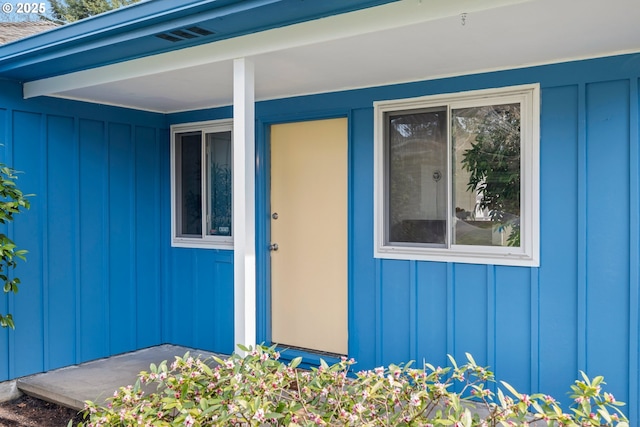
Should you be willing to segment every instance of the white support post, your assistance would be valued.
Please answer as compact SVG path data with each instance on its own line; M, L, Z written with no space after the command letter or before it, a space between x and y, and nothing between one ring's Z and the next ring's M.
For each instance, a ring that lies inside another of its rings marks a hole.
M256 339L256 261L255 238L255 108L254 67L252 62L245 58L235 59L233 65L234 80L233 103L233 191L234 257L234 340L236 352L243 353L237 348L238 344L254 346Z

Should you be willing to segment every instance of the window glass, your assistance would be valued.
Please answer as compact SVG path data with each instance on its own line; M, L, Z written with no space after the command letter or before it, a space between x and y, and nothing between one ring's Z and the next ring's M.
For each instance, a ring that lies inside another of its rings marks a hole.
M231 236L232 209L231 162L231 149L232 145L231 136L231 131L207 134L208 171L209 171L208 182L209 207L208 226L208 234L212 235Z
M405 243L421 243L443 245L446 241L447 193L446 189L447 151L447 108L437 108L419 112L388 114L388 205L389 213L388 238L390 242Z
M539 157L540 89L538 84L518 86L375 102L375 200L374 256L380 258L529 266L539 266Z
M201 132L189 132L176 135L176 163L177 169L176 177L177 181L176 186L178 190L177 205L177 234L182 237L197 236L201 236L202 232L202 207L201 162Z
M172 246L183 247L199 247L215 249L229 249L233 248L232 207L232 177L233 155L232 128L233 124L231 120L217 120L204 122L172 125L171 129L172 177L171 195L172 199Z
M452 195L455 218L453 244L466 245L499 246L520 246L520 204L521 153L520 104L505 104L456 109L452 110L453 191Z

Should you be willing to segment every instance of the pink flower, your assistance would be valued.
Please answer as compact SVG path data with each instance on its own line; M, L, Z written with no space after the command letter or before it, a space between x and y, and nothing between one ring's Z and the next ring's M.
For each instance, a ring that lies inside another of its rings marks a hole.
M421 401L420 397L414 394L412 394L410 398L410 405L415 407L420 405Z
M260 422L264 422L266 420L265 415L264 409L260 408L259 408L254 415L253 418L254 419Z
M186 419L185 417L184 425L188 427L190 427L194 425L195 424L195 420L194 419L191 415L187 415Z

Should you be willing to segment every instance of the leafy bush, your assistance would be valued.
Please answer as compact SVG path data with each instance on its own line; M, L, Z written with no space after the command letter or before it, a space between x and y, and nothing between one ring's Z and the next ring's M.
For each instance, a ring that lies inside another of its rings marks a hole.
M241 348L249 354L245 357L234 355L225 360L217 358L202 360L185 355L168 366L166 361L141 373L135 386L124 387L115 392L106 409L87 401L84 425L88 427L111 426L347 426L451 426L455 427L522 426L607 426L628 427L627 420L618 407L623 405L610 394L601 392L602 376L591 380L585 375L571 387L574 405L567 414L552 397L540 394L528 395L519 393L506 383L502 383L508 394L499 389L493 391L494 377L492 372L477 365L469 354L467 363L459 367L451 357L452 367L440 368L426 364L422 369L413 369L410 365L382 367L349 375L355 361L345 359L330 367L324 362L317 368L306 370L298 369L300 357L287 364L279 362L279 354L275 349L258 346L254 349ZM157 392L146 394L142 389L157 385Z
M5 165L0 163L0 224L7 224L14 220L14 216L30 208L30 203L27 197L16 187L17 173L15 170ZM26 250L18 249L15 243L5 234L0 232L0 284L2 284L4 293L17 293L20 279L12 275L12 271L17 267L17 259L25 261ZM4 314L0 313L0 326L4 328L15 328L14 320L10 313Z

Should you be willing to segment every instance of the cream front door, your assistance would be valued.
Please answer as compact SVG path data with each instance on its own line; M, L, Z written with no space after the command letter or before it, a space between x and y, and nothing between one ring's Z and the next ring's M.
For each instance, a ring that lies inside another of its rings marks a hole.
M347 177L347 118L341 118L273 125L271 131L271 326L272 343L329 353L346 354L348 349L347 324Z

